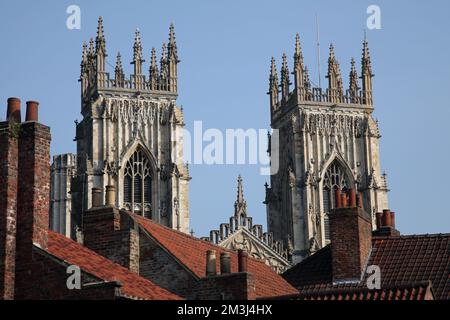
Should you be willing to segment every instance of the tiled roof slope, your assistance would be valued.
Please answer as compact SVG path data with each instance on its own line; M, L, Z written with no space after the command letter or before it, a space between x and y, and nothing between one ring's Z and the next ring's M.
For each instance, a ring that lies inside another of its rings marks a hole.
M368 265L376 265L380 267L381 273L381 288L392 288L396 286L412 285L421 282L431 281L434 297L441 300L450 298L450 234L440 234L436 235L423 235L392 237L374 237L373 246ZM302 292L316 291L347 290L354 286L332 286L331 247L327 246L306 260L287 271L283 276L290 283Z
M119 281L122 285L121 290L123 295L129 298L149 300L181 300L182 298L158 286L152 282L143 278L123 267L113 262L66 237L55 232L49 231L48 242L48 247L47 251L58 258L64 260L70 264L79 266L82 270L96 277L105 281Z
M190 270L199 278L206 277L206 252L209 250L215 250L218 257L223 252L229 252L231 255L231 270L234 274L238 272L238 260L236 252L224 249L209 242L203 241L185 234L163 226L137 215L129 213L139 224L145 230L161 245L169 251L173 256ZM248 271L253 275L255 282L257 298L287 295L294 294L298 294L298 291L263 262L252 258L248 258ZM217 270L219 270L219 259L217 259Z
M383 288L379 290L370 290L366 288L357 287L353 288L339 288L332 290L314 290L309 292L305 291L300 294L296 299L303 300L342 300L346 301L387 300L403 300L401 301L431 300L434 298L432 289L431 282L422 282L422 283L402 285L387 288Z

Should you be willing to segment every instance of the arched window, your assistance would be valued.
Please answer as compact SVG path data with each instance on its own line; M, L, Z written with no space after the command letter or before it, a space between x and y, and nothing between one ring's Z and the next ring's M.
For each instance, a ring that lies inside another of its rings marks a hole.
M335 190L347 191L349 187L349 181L347 176L344 170L338 162L334 161L329 167L325 173L323 184L323 194L324 214L325 212L324 221L324 227L325 239L328 243L330 240L330 230L329 219L328 215L333 208L334 210L335 200Z
M139 213L151 219L152 195L152 174L149 160L145 155L142 150L137 149L129 159L126 164L124 172L123 193L124 204L125 208L133 212Z

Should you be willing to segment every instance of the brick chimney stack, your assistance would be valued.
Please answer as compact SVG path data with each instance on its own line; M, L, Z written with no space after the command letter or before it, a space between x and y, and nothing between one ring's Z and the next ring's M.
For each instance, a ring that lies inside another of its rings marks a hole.
M105 198L103 189L99 188L94 188L91 190L92 194L92 208L84 212L83 217L83 227L84 245L88 248L136 273L139 273L139 228L137 222L132 219L128 214L124 214L111 203L107 203L113 201L113 196L109 193L114 190L107 186L107 193ZM106 197L106 205L103 203Z
M17 213L18 168L18 141L15 123L20 123L20 100L16 98L9 98L7 106L7 121L0 123L0 300L10 300L14 298L15 274L16 231Z
M17 249L16 259L17 267L16 275L18 275L16 282L16 298L22 298L26 296L32 283L29 276L32 272L33 248L34 245L47 250L49 220L50 188L50 143L51 139L50 128L38 122L37 107L38 103L34 102L27 102L27 121L21 124L19 133L18 180L17 209Z
M358 201L355 190L351 190L347 193L342 193L338 190L336 193L336 208L330 215L331 246L332 256L332 271L334 283L357 282L361 280L370 253L372 242L372 224L370 214L364 211L361 207L361 201Z
M21 122L21 107L19 98L9 98L7 112L7 121L0 123L0 294L3 299L16 299L25 298L29 289L33 284L33 249L34 245L38 246L43 249L47 248L49 217L50 169L50 128L38 123L37 102L27 102L27 111L26 122Z

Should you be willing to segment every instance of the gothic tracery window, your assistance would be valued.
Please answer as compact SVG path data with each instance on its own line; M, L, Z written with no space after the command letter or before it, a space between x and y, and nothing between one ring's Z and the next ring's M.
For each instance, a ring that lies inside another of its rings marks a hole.
M348 178L344 170L340 164L335 160L329 167L325 173L323 184L323 196L324 214L325 212L324 221L324 227L325 239L328 243L330 240L330 230L329 219L328 215L334 207L335 201L335 190L347 191L349 186L348 182L349 182Z
M144 216L151 218L152 194L152 173L149 159L147 157L141 149L137 149L129 159L126 164L124 171L123 194L124 204L125 208L133 212L142 214Z

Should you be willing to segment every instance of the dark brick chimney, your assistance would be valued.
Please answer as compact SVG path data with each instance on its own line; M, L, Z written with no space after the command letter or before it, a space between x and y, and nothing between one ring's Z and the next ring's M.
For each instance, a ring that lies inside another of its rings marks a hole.
M29 288L33 285L28 276L32 272L33 266L33 245L39 246L43 250L47 249L49 220L50 186L50 143L51 139L49 127L36 122L26 122L21 125L19 140L19 175L17 213L17 244L16 259L17 269L16 273L17 277L16 282L16 298L23 298L28 294Z
M33 284L32 278L33 260L33 250L34 244L45 250L47 245L49 218L50 166L50 129L36 121L38 117L37 113L36 102L27 103L30 121L21 123L20 99L10 98L8 102L7 117L8 121L0 124L0 225L0 272L1 276L0 280L1 294L6 298L23 299Z
M350 190L347 194L336 191L336 207L330 215L331 246L332 256L332 274L334 283L351 282L360 282L371 250L372 240L372 224L370 214L364 211L358 201L355 190Z
M108 204L103 206L103 199L99 198L103 195L103 190L96 188L92 192L96 194L95 200L92 208L83 214L83 225L84 245L90 249L127 268L136 273L139 273L139 228L137 224L127 213L123 213L118 209ZM111 191L111 187L106 187ZM108 198L112 196L107 194Z
M17 214L18 167L18 128L14 123L20 123L20 100L16 98L8 98L7 117L7 122L0 122L0 300L10 300L14 298L15 276L16 230Z

